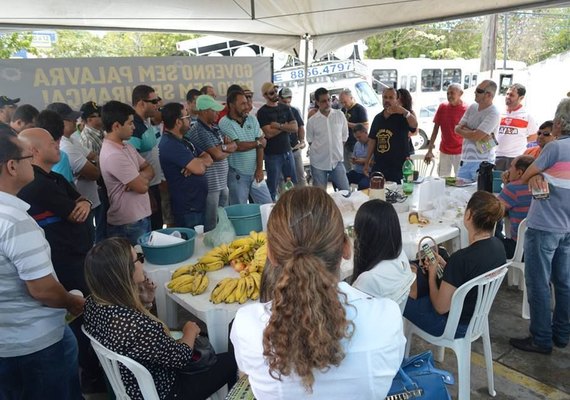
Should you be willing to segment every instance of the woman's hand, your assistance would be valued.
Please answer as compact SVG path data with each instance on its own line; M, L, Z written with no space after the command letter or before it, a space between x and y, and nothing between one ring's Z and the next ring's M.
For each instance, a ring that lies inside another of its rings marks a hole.
M432 276L436 277L438 268L445 268L446 264L445 260L438 254L434 254L436 258L436 262L431 262L427 257L423 260L422 267L428 272L428 276L431 278Z
M201 330L200 331L200 327L193 321L189 321L184 324L183 331L183 336L181 339L182 342L185 343L192 348L194 347L194 343L196 338L199 334Z

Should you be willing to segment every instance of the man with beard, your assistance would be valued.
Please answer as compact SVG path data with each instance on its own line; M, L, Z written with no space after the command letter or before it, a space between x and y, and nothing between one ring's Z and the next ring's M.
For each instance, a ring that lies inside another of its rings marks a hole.
M398 91L394 88L385 88L382 95L384 110L374 118L369 134L368 151L366 162L364 166L364 174L368 176L371 158L374 154L374 164L372 168L372 172L378 171L382 173L387 181L399 182L403 179L402 169L403 163L409 156L409 133L415 131L417 127L417 120L413 113L399 105L398 98Z
M277 188L281 178L285 179L289 177L296 185L297 181L294 159L290 144L289 134L298 131L298 126L290 107L278 102L279 98L276 86L272 82L267 82L262 85L261 89L263 96L266 100L266 104L259 109L257 113L257 118L267 140L267 144L264 152L265 166L267 174L267 183L272 199L276 200Z
M191 143L184 135L189 131L191 116L180 103L169 103L161 109L162 119L165 129L159 145L160 162L167 182L170 195L172 211L176 226L192 228L197 225L204 225L205 220L206 200L208 193L208 181L205 175L207 167L211 166L213 161L210 155Z

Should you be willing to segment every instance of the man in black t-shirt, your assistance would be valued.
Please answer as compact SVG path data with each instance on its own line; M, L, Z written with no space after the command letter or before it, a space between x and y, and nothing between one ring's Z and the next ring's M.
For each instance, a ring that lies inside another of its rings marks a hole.
M405 160L409 155L408 134L416 130L417 126L417 121L414 115L408 110L399 105L397 91L393 88L388 88L384 90L382 95L384 110L375 117L372 123L369 135L368 150L367 159L364 170L364 174L368 173L372 155L374 155L374 165L372 169L373 172L378 171L382 172L386 180L399 183L402 179L402 167Z
M290 142L295 162L297 180L299 186L306 186L306 181L302 156L303 151L306 147L304 122L299 111L296 107L291 106L292 96L292 90L286 87L279 90L279 103L284 104L290 107L298 126L298 131L290 133Z
M266 139L267 143L264 154L265 166L267 177L267 183L272 199L275 200L278 184L281 178L285 179L289 177L296 185L297 181L294 158L291 149L289 137L289 133L297 132L298 126L290 107L278 102L278 95L277 88L272 82L267 82L262 85L261 91L267 103L259 109L257 113L257 117Z
M352 155L356 141L355 135L353 130L357 124L362 124L368 132L369 126L367 111L365 107L356 102L350 89L344 89L339 96L339 101L344 107L340 110L344 113L348 123L349 135L347 140L344 145L344 162L346 171L350 171L352 168Z

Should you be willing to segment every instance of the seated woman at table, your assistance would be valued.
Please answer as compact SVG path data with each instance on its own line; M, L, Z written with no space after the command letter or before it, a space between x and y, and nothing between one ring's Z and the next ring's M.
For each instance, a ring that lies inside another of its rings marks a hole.
M237 311L230 336L233 344L239 369L247 375L256 399L384 399L403 357L405 344L401 315L396 303L388 299L373 298L339 281L341 258L350 258L350 242L345 234L341 213L331 198L324 190L314 187L302 187L285 192L273 208L268 221L267 236L269 264L264 271L271 271L272 278L263 282L271 286L266 292L270 298L267 302L246 305Z
M398 216L393 206L385 201L375 199L364 203L356 213L354 225L355 236L354 247L354 257L353 286L358 289L373 296L389 298L397 303L403 313L411 286L416 277L410 268L409 262L405 253L402 249L402 236Z
M183 372L191 370L194 342L201 330L195 322L188 322L184 325L182 338L178 341L173 339L169 334L168 328L145 308L139 297L138 284L144 281L142 254L138 255L128 241L122 238L110 238L101 242L91 249L85 259L85 275L87 284L92 294L86 299L84 315L86 330L105 347L116 353L126 356L138 362L148 369L152 376L160 399L179 398L205 399L225 384L234 385L236 376L236 367L233 354L225 353L217 355L217 363L206 372L193 375L188 375ZM142 399L142 395L131 372L121 367L122 380L131 399Z
M457 288L476 277L501 266L506 262L506 254L501 241L494 236L495 224L504 216L504 208L502 204L493 194L483 191L479 191L474 193L467 205L464 216L464 224L467 230L470 245L452 254L446 264L441 256L436 255L437 262L430 263L428 259L423 260L424 268L416 269L417 279L413 286L403 315L410 321L425 331L435 336L440 336L444 331L450 309L452 296ZM474 311L477 295L476 290L471 290L466 297L455 337L463 337ZM442 278L439 283L437 276L438 265L444 268Z

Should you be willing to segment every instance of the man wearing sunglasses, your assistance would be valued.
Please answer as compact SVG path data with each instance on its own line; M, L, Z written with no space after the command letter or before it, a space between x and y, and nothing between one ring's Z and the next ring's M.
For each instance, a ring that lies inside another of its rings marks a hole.
M495 170L506 171L514 158L524 153L527 147L527 142L532 141L537 137L533 134L537 131L535 122L522 103L526 93L526 88L521 84L515 83L507 90L505 98L506 112L502 114L497 137L496 137L498 144L496 150Z
M537 133L536 132L537 138L537 146L531 147L525 150L524 155L530 155L537 158L545 145L551 142L557 138L552 134L553 121L549 120L541 124Z
M151 217L151 229L154 230L163 228L163 221L160 190L160 184L163 179L163 174L160 165L158 147L158 141L161 132L152 126L150 119L155 116L159 109L160 98L152 87L145 85L138 85L133 89L132 96L132 105L135 110L134 121L135 129L129 142L152 167L154 172L154 176L150 182L148 191L151 203L152 212Z
M267 103L259 109L257 113L257 118L267 140L267 142L264 154L265 166L267 174L267 183L272 199L276 199L278 185L281 180L290 177L294 184L298 183L295 170L295 163L289 139L289 134L298 131L298 125L290 108L287 106L278 102L279 98L278 95L277 86L271 82L266 82L261 86L261 91Z
M57 279L50 257L50 248L42 230L26 211L31 206L17 197L17 193L34 179L34 172L31 162L33 156L27 144L5 127L0 127L0 234L2 241L0 248L0 268L2 272L0 283L1 300L0 305L0 389L0 398L54 398L81 398L77 360L77 343L71 330L65 323L65 308L75 316L83 311L84 298L69 293Z
M494 163L495 159L495 138L498 128L500 120L500 113L497 107L493 105L493 101L497 88L496 83L490 80L484 80L479 84L475 90L475 102L467 108L467 110L455 128L455 132L463 137L461 160L457 177L468 180L477 181L477 171L481 162L486 161Z

